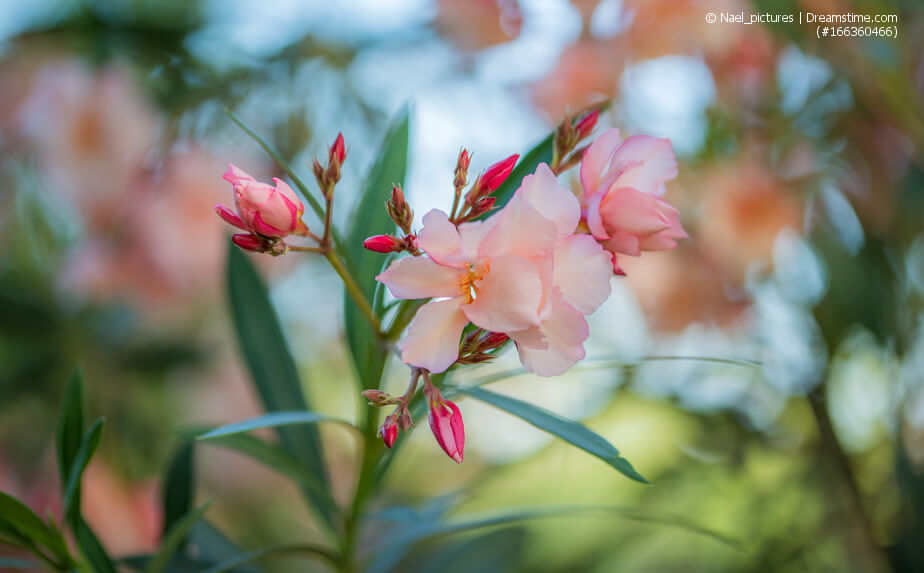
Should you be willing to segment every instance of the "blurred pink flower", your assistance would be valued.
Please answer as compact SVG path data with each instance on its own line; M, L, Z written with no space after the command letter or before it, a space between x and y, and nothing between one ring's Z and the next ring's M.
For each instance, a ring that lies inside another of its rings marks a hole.
M512 40L519 36L522 25L522 14L517 0L439 0L436 21L437 30L455 44L460 50L475 51Z
M90 225L108 221L126 208L125 197L135 194L138 179L143 175L144 162L157 143L159 127L156 113L127 71L121 68L111 67L95 72L80 63L66 62L47 66L35 76L32 91L20 111L20 126L25 139L36 146L40 164L56 188L62 191L73 201Z
M453 225L443 211L433 209L424 217L417 244L429 257L410 257L393 262L377 279L388 287L394 296L404 299L440 298L421 307L399 345L404 362L436 372L444 371L457 360L461 333L469 321L487 331L505 333L516 342L521 361L528 370L548 377L562 373L584 356L583 341L589 336L584 315L593 312L610 294L611 257L589 236L573 234L580 220L580 207L575 197L559 183L549 167L542 163L534 174L524 178L521 186L501 211L484 221Z
M581 202L583 219L592 235L613 255L614 272L622 274L616 255L621 254L639 256L642 251L670 250L676 247L676 239L688 237L679 220L678 211L660 197L665 191L665 182L677 176L677 167L670 140L637 135L620 142L619 129L610 129L600 135L585 153L581 166L581 180L583 187Z
M236 212L221 204L215 205L215 210L222 219L239 229L269 238L282 238L292 233L300 235L306 234L308 229L301 218L304 212L304 206L289 186L278 178L274 178L275 187L258 181L242 170L229 163L228 170L222 177L232 184L235 196Z

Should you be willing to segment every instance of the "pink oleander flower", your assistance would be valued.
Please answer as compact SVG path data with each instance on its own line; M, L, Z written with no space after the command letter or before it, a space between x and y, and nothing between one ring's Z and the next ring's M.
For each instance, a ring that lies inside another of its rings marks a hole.
M234 190L236 212L221 204L214 206L218 215L228 223L240 229L266 238L275 239L283 238L290 234L305 235L308 230L301 218L305 208L293 191L284 181L274 178L275 186L257 181L250 175L233 165L229 164L229 169L222 177L232 184ZM249 248L238 241L234 241L243 248Z
M464 425L461 413L456 404L443 398L439 390L434 387L424 390L428 404L428 417L430 426L437 442L447 455L457 463L462 463L465 441Z
M590 235L574 234L581 216L578 200L560 184L547 165L541 164L534 175L527 176L506 207L485 220L452 225L444 211L432 210L423 219L423 228L417 237L417 246L428 255L395 260L378 278L399 299L435 298L420 308L399 345L404 363L442 373L458 359L461 333L469 322L487 331L505 334L515 341L522 364L530 371L546 376L560 375L584 356L583 341L589 336L585 315L591 313L610 296L611 256Z
M618 265L617 254L639 256L642 251L670 250L677 246L676 239L687 238L675 208L661 198L665 191L665 182L677 177L677 166L670 141L643 135L633 136L619 142L619 129L609 129L598 137L585 153L580 172L583 189L581 200L582 218L590 232L613 256L614 273L623 274Z

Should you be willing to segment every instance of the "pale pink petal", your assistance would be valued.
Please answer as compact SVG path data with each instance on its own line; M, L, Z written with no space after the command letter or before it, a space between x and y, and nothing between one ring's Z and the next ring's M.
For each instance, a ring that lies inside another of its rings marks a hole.
M481 243L497 222L497 218L493 217L486 220L469 222L459 225L460 245L460 249L455 259L460 262L476 262L478 259L478 253Z
M404 337L398 344L403 362L421 368L425 368L435 373L442 372L449 368L457 359L461 334L469 320L460 308L463 298L458 297L439 301L431 301L420 308L408 328Z
M268 224L264 221L261 215L261 212L256 212L253 217L252 221L253 230L262 235L268 237L283 237L288 233Z
M585 357L583 343L589 335L589 329L583 314L562 301L560 297L555 297L550 316L540 327L548 342L548 349L537 349L518 344L517 348L521 362L527 370L542 376L554 376L564 373L572 366Z
M281 194L295 206L296 210L299 215L304 212L304 207L298 196L290 186L285 182L277 178L273 178L276 191Z
M618 229L635 234L648 234L661 231L670 228L670 220L659 208L657 198L649 194L641 192L635 189L626 187L612 190L604 197L600 207L600 213L605 227L611 234Z
M482 280L476 282L475 288L477 295L473 302L463 307L470 320L479 327L495 332L511 332L528 328L539 324L539 311L543 293L543 287L537 267L526 259L512 255L505 255L491 260L489 269Z
M552 250L558 232L556 224L544 217L540 213L521 197L513 197L500 213L490 218L490 224L494 225L481 242L479 249L479 259L488 259L506 254L513 254L528 258L539 256Z
M619 253L632 256L639 256L641 252L639 237L621 230L616 232L608 239L602 243L605 249L613 253Z
M525 346L530 348L543 350L549 348L549 344L547 339L539 326L523 330L509 333L510 338L519 346Z
M455 226L450 222L446 213L438 209L434 209L425 214L422 220L423 227L418 235L417 242L418 247L424 251L437 262L447 264L455 260L460 250L460 238L459 233Z
M576 197L566 188L559 183L557 178L546 163L541 163L537 168L534 174L524 177L520 188L516 191L515 196L520 196L543 216L556 224L559 237L572 234L577 226L581 216L580 204Z
M461 284L467 274L453 267L441 265L426 257L409 257L395 261L383 272L376 277L378 281L384 284L395 297L402 299L410 299L458 296L463 293Z
M564 301L585 315L594 312L609 296L611 291L610 282L612 275L612 257L590 235L573 235L556 243L554 259L553 284L558 287Z
M610 162L611 157L619 145L619 129L611 128L602 133L587 150L583 156L580 171L580 176L585 196L597 192L601 180L604 176L604 170Z
M264 222L282 231L286 234L294 230L297 225L297 207L288 199L282 194L273 189L266 200L256 206Z
M602 217L600 213L600 206L604 195L601 193L595 193L587 197L587 205L585 218L589 229L594 237L599 240L604 240L610 237L605 228Z
M644 251L658 251L671 250L677 247L677 243L674 239L667 235L668 231L662 231L662 232L642 237L638 240L640 249Z
M678 173L676 161L670 140L665 138L655 138L643 135L638 135L627 138L619 147L613 157L613 165L625 165L638 162L635 167L627 168L616 184L620 187L631 187L642 192L659 195L663 193L664 182L675 178Z
M247 173L234 165L229 163L227 172L223 174L222 178L236 186L248 181L255 181L255 179Z

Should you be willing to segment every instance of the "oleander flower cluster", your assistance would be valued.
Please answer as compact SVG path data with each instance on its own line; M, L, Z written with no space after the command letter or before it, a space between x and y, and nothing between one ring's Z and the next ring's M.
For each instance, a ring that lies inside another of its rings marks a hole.
M393 447L399 432L413 426L409 405L422 378L432 433L441 447L455 462L462 462L465 439L461 409L443 396L430 377L455 367L491 361L504 347L513 346L525 370L545 377L563 374L585 357L584 343L589 336L588 318L610 297L613 275L623 275L622 257L675 248L678 240L686 237L677 210L662 198L668 181L677 176L677 166L670 141L640 134L622 140L618 129L605 130L593 143L582 145L593 132L599 113L592 110L573 121L567 118L556 131L552 160L509 182L520 156L513 155L489 167L469 183L470 152L460 151L453 178L455 192L450 210L430 209L415 228L415 217L400 185L394 185L385 207L398 232L370 237L362 244L373 252L399 254L376 278L398 301L423 301L406 309L417 309L394 348L411 370L411 381L405 394L397 397L375 389L362 393L376 407L395 406L378 431L386 446ZM224 176L233 186L236 210L215 206L221 218L246 233L234 235L235 244L245 249L277 255L294 250L322 253L334 264L330 209L346 151L341 134L330 148L326 167L314 160L313 170L327 205L323 237L312 234L302 221L303 205L288 185L276 178L273 185L260 182L233 165ZM575 194L561 183L560 175L579 165L581 190ZM284 242L290 234L316 240L316 247L293 246Z

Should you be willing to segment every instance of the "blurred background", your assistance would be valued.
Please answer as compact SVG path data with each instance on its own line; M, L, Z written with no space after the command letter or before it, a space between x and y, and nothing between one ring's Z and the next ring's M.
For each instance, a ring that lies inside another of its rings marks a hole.
M231 188L221 177L229 160L264 181L282 172L223 112L229 107L280 150L300 172L342 131L350 148L336 200L341 226L391 116L407 103L412 109L410 169L406 189L416 213L450 205L454 159L462 146L474 151L472 171L533 146L570 111L613 97L601 126L672 138L681 169L667 191L691 237L675 251L626 260L612 299L591 318L590 360L555 380L521 376L496 384L495 389L581 420L615 444L654 485L631 483L604 464L497 410L462 400L468 436L465 464L455 466L424 431L413 433L376 505L439 500L455 514L545 502L614 505L678 514L743 541L739 550L681 529L594 515L544 520L426 543L403 555L397 571L924 571L924 140L924 7L916 0L849 2L838 0L476 0L316 1L192 0L0 1L0 20L0 487L38 510L61 511L52 445L54 418L68 374L76 364L84 370L91 414L108 416L107 434L85 480L84 512L106 546L117 557L152 550L160 533L159 478L180 428L238 420L260 413L234 342L223 283L229 230L212 212L215 202L231 202ZM320 410L352 418L358 405L340 330L340 282L321 260L296 256L252 258L266 274L306 386ZM200 497L217 499L208 515L244 548L314 539L317 529L293 486L241 456L200 447ZM898 38L816 38L815 25L706 23L707 12L794 14L800 12L897 14ZM337 491L346 498L354 480L355 448L342 430L323 429ZM510 355L462 375L475 379L518 364ZM277 559L268 571L308 571L305 561ZM406 383L406 369L392 364L388 391Z

